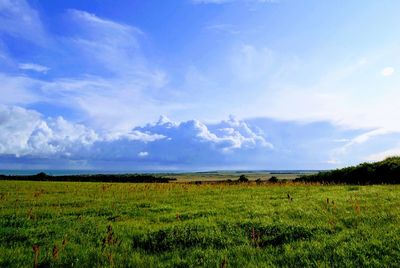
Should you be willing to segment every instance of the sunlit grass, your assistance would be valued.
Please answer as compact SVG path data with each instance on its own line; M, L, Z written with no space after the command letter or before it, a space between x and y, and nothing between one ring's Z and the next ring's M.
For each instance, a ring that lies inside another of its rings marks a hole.
M134 267L167 266L181 267L194 266L219 267L225 265L229 267L292 266L400 266L400 186L329 186L288 183L284 184L203 184L199 185L178 183L156 184L57 183L53 182L2 182L0 184L0 266L13 266L30 267L34 265L36 256L38 266L129 266Z

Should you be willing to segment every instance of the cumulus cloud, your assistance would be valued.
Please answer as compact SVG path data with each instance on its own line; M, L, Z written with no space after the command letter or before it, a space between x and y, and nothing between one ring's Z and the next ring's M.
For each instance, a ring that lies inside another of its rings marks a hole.
M23 159L27 157L31 159L49 158L75 160L84 160L89 162L104 161L129 161L132 165L137 164L151 166L157 165L166 168L170 165L189 166L196 165L200 167L206 165L228 165L243 159L247 159L253 150L262 148L267 151L272 148L263 135L255 132L244 122L233 118L223 122L209 126L197 120L192 120L181 122L174 122L162 116L158 122L135 128L127 132L99 133L83 125L70 122L61 117L55 118L45 118L38 112L14 106L0 106L0 156L12 156Z
M191 120L178 123L172 121L165 117L161 117L159 121L155 124L149 124L144 127L136 128L142 132L158 133L168 137L168 141L171 143L192 143L193 141L211 145L222 152L230 152L236 149L246 148L263 147L271 148L273 146L266 141L265 137L261 134L256 133L243 121L238 120L233 117L226 121L223 121L217 124L207 125L197 120Z
M224 138L230 139L232 143L231 149L237 148L257 146L261 146L266 147L273 148L273 145L271 143L267 142L263 134L264 133L257 133L249 127L247 123L243 121L239 120L233 116L230 116L229 120L224 120L220 123L212 126L211 127L217 134Z
M271 150L272 146L268 143L263 135L255 133L246 123L238 120L234 123L229 123L230 130L226 130L228 121L215 124L205 124L197 120L191 120L180 122L174 122L165 117L161 117L158 122L135 128L134 130L146 133L156 133L166 138L143 144L139 144L140 152L147 152L146 157L141 157L140 162L143 166L147 164L152 165L157 164L164 167L197 168L217 168L241 165L250 161L254 161L260 150L266 153Z
M366 131L358 130L351 131L338 128L326 123L303 124L263 119L258 119L243 121L232 116L226 120L207 124L197 120L177 122L162 116L157 122L139 126L127 131L107 132L95 130L83 124L69 121L61 117L46 117L34 110L30 110L15 106L0 106L0 160L16 164L20 163L26 167L33 163L53 163L53 168L61 167L69 168L73 165L85 168L112 169L116 167L126 170L216 169L245 168L316 168L338 166L348 163L352 164L367 160L378 160L397 153L399 134L381 129ZM338 141L346 143L338 148Z
M108 141L113 141L117 140L124 139L131 141L132 141L152 142L157 140L166 138L164 135L147 133L142 132L135 130L130 130L132 131L124 132L116 132L108 134L105 136L105 140Z
M14 155L18 157L28 155L43 157L56 154L69 155L73 150L93 144L98 138L97 134L92 130L88 129L84 126L79 124L74 124L67 121L60 117L54 119L50 118L45 121L40 114L35 111L26 109L19 107L14 107L0 106L0 154L5 155Z
M165 136L157 134L146 133L136 130L129 131L125 133L106 133L100 134L82 124L77 124L66 120L62 117L52 118L45 118L38 112L15 106L0 106L0 154L5 155L42 157L51 155L56 156L80 158L84 155L96 155L99 151L95 146L107 143L112 144L117 144L121 141L146 143L165 138Z

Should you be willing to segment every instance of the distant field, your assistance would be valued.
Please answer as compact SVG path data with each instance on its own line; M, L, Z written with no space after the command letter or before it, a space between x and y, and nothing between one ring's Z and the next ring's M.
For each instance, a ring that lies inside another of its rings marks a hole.
M37 170L23 173L22 171L0 171L0 180L32 180L36 181L40 180L57 181L76 181L109 182L155 182L159 179L163 180L168 178L175 179L179 182L212 181L219 181L230 180L234 181L238 179L240 175L245 175L249 180L254 181L260 179L265 181L274 176L279 180L293 180L305 174L309 175L318 173L315 171L260 171L221 171L197 172L179 173L181 172L167 173L116 173L88 171L80 171L80 173L76 173L75 171L48 171L42 172Z
M379 266L400 267L400 185L374 186L328 186L289 183L283 184L206 184L198 185L182 183L152 184L142 184L0 181L0 267L32 267L35 263L39 266L68 267L196 267L269 267L273 266L294 267L314 266L321 267L344 267L348 266L363 267Z
M229 180L227 179L233 180L237 180L240 175L245 175L249 180L254 181L258 179L264 180L268 180L273 176L277 177L280 180L293 180L297 178L301 175L306 173L294 172L286 173L282 172L278 173L272 172L245 172L247 171L239 172L232 172L234 171L228 172L208 172L186 173L159 174L164 176L176 178L178 182L204 181L216 181ZM313 174L313 172L308 172L305 174Z

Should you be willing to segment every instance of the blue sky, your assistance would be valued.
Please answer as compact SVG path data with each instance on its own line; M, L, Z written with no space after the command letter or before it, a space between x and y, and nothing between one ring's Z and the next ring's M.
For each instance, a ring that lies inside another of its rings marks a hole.
M399 1L235 0L126 1L44 1L0 0L0 169L90 169L113 170L192 170L225 169L324 169L340 167L360 162L380 160L386 156L400 154L400 75Z

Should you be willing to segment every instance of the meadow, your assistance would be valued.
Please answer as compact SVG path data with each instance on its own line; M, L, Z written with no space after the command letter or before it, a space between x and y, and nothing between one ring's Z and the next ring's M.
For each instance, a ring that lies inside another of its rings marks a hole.
M243 175L251 181L255 181L259 179L264 181L268 180L273 176L280 180L280 181L285 180L290 181L300 177L304 175L312 175L317 173L312 171L304 172L279 172L257 171L239 171L241 172L233 171L216 171L214 172L203 172L175 173L170 173L156 174L154 175L169 177L174 178L180 182L187 182L200 181L204 182L232 180L233 181L237 180L240 175Z
M315 183L244 183L238 184L216 183L192 184L179 182L167 183L108 183L0 181L0 267L231 267L356 267L400 267L400 185L353 186L349 185L323 185Z

